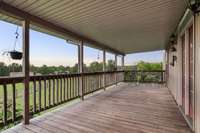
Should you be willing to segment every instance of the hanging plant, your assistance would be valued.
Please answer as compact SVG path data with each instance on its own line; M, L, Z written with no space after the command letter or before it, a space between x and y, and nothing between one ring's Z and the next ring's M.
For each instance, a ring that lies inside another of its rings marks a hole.
M9 55L10 55L10 57L14 60L21 60L23 56L23 53L19 51L15 50L16 49L16 45L19 37L18 29L18 25L15 33L16 37L15 38L14 46L13 50L9 51L2 52L4 53L1 55L6 55L4 54Z
M14 60L21 60L23 55L22 52L21 52L14 50L13 51L9 51L10 57Z

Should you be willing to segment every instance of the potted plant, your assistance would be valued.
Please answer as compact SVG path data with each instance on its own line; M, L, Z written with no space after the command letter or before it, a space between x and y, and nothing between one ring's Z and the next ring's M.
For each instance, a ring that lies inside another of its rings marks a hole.
M13 51L9 51L10 57L14 60L21 60L23 55L22 52L21 52L14 50Z
M15 33L15 36L16 34L14 45L14 49L10 51L6 51L2 53L4 54L1 55L5 55L5 54L10 56L13 60L21 60L23 56L23 53L19 51L15 50L17 41L19 36L18 30L18 26Z

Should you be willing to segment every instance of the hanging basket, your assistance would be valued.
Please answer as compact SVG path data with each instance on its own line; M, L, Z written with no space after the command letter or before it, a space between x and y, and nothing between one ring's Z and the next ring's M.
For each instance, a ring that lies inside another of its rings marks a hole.
M21 60L23 55L23 53L15 50L9 52L10 56L13 60Z

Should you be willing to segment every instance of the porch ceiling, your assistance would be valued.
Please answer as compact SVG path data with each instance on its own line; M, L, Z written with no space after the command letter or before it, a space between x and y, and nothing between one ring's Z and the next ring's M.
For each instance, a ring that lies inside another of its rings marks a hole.
M141 52L146 51L160 50L164 49L168 41L170 35L175 29L186 8L186 5L183 0L3 0L8 4L16 7L35 16L37 16L56 25L69 30L82 36L84 36L118 51L125 53Z

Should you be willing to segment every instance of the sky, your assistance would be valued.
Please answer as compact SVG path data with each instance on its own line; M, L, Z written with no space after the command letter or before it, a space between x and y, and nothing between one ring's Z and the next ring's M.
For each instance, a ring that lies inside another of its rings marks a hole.
M67 43L65 40L52 36L46 34L31 30L30 33L30 64L32 64L38 66L45 65L43 64L50 66L57 66L61 65L68 66L72 66L76 63L78 62L78 58L77 47L76 45ZM0 20L0 62L4 62L8 64L15 62L16 63L22 63L22 61L13 61L10 57L6 55L1 55L6 51L14 50L14 48L15 34L17 26ZM134 54L130 54L125 57L125 64L128 65L133 65L140 61L141 60L149 62L161 62L163 59L164 51L157 51L153 52L141 53ZM103 51L85 46L84 47L84 63L88 65L90 63L94 61L102 62L103 58ZM22 30L20 26L19 29L19 38L18 38L16 46L16 50L21 51L22 51ZM106 60L113 59L114 61L115 56L112 54L107 52L106 55ZM121 58L119 57L117 58L119 66L121 63Z

